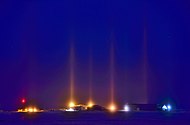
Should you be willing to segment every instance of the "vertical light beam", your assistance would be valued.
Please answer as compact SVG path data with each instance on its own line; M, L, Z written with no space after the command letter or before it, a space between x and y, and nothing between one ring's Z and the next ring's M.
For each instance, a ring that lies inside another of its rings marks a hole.
M115 96L114 98L115 90L115 85L114 87L115 82L114 67L114 46L113 42L111 42L110 49L110 92L111 98L110 96L111 106L110 104L109 108L111 111L115 111L116 110L115 101Z
M114 74L114 48L113 43L111 43L110 54L110 80L111 94L111 103L114 103L114 79L115 81Z
M92 50L91 46L90 45L89 52L89 100L88 105L90 108L93 104L93 92L92 87L93 89L92 85L92 81L93 77L92 78L93 74L92 71L93 73L93 63Z
M69 107L73 107L74 105L74 81L75 83L74 79L75 81L74 76L74 47L73 43L71 43L70 50L70 98Z

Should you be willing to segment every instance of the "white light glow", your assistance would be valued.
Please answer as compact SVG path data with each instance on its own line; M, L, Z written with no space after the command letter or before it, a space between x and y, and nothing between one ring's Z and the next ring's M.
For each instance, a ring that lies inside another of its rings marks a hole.
M167 106L165 105L163 105L162 110L164 111L168 110Z
M66 111L71 112L76 111L72 108L68 108L70 109L66 109Z
M130 111L130 109L129 105L125 105L124 107L124 111Z
M168 104L167 107L168 111L171 111L172 108L171 105Z

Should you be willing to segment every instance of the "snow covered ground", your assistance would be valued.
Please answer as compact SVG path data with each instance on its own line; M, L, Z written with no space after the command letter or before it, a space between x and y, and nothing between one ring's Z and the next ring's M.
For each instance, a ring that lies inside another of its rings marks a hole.
M108 112L52 112L32 113L25 113L7 112L3 112L1 113L0 114L0 125L52 125L169 125L167 124L174 125L176 124L181 125L186 125L190 124L190 113L188 112L174 112L170 113L162 112L116 112L112 113Z

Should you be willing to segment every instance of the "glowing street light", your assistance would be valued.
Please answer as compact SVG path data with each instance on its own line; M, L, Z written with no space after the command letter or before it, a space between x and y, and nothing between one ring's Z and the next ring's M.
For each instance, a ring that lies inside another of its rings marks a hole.
M129 105L125 105L124 107L124 111L130 111L130 109Z
M69 104L69 106L70 108L75 106L74 102L71 101Z
M40 110L35 107L28 107L24 109L18 109L17 112L29 112L30 113L35 112L39 112Z
M29 107L28 110L28 112L33 112L34 111L32 107Z
M111 104L109 108L110 111L112 112L116 111L116 106L113 104Z
M92 101L91 100L88 104L88 107L92 107L94 105Z
M168 110L167 106L165 105L163 105L162 108L163 112L164 111Z
M167 106L165 105L162 106L162 110L165 111L171 111L172 109L172 107L169 103Z
M170 111L172 110L172 108L170 104L167 105L167 110Z

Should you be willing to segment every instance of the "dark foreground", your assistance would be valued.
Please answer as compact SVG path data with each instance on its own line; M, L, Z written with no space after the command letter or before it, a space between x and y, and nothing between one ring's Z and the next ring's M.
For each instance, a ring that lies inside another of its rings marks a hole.
M188 112L172 112L168 113L164 112L117 112L113 113L107 112L53 112L33 113L25 113L3 112L1 113L0 114L0 124L7 125L12 125L10 124L19 125L70 125L176 125L174 124L181 125L190 125L190 113Z

